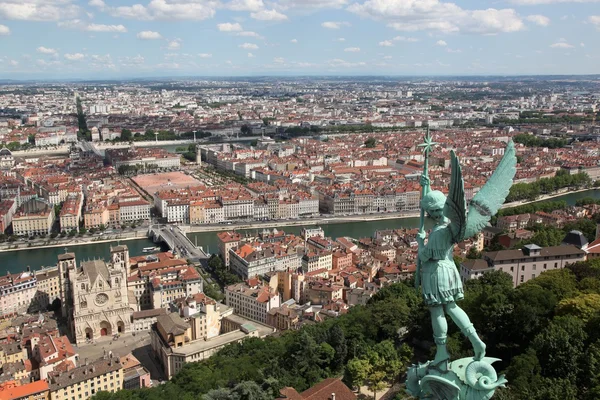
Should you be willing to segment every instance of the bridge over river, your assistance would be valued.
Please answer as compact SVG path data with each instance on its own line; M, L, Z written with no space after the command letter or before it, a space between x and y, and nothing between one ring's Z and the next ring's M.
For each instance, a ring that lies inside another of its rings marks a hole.
M152 225L148 231L148 235L155 243L164 242L170 249L173 252L181 257L189 259L196 262L206 263L209 257L200 247L196 247L182 230L176 225Z

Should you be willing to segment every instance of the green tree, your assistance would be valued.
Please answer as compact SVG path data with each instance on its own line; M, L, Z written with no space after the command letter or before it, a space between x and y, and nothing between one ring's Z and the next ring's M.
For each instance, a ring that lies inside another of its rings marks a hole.
M360 387L364 385L371 372L372 368L369 361L362 359L354 358L350 360L346 366L344 374L344 382L351 388L356 388Z
M133 139L133 135L131 130L127 129L122 129L120 139L123 141L130 141Z
M600 312L600 294L592 293L587 294L582 294L576 297L562 299L556 308L556 315L568 315L576 317L585 322L589 321L592 317Z
M537 335L532 344L540 362L542 369L542 375L551 378L563 378L575 381L579 375L582 367L581 363L582 359L584 346L587 335L584 329L584 323L575 317L571 316L566 316L555 318L544 331Z
M364 143L365 147L368 148L372 148L376 147L376 143L377 143L376 139L372 137L369 137Z
M386 376L385 372L381 371L374 371L369 375L368 380L368 386L369 390L373 392L373 399L377 399L377 392L384 390L388 386L384 380Z

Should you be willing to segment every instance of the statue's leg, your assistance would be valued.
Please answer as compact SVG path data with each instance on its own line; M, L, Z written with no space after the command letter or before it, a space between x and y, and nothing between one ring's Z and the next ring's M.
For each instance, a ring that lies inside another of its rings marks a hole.
M436 355L432 365L440 365L449 360L449 356L446 345L448 327L446 318L444 314L444 308L440 305L435 306L430 306L429 308L431 316L432 325L434 336L434 340L436 344Z
M460 329L463 334L470 340L474 351L476 360L481 360L485 355L486 345L478 336L475 329L468 316L455 302L450 302L444 306L446 312Z

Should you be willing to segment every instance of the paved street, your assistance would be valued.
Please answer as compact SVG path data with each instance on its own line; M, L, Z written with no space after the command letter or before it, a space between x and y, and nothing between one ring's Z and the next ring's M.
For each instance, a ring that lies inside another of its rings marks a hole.
M145 367L149 370L153 381L158 381L164 379L162 375L160 367L152 354L150 343L150 337L148 331L143 333L129 334L122 334L116 341L109 337L105 337L95 340L93 344L87 344L79 346L74 346L79 355L79 362L83 363L86 358L90 361L103 357L105 351L107 353L112 351L113 355L121 357L131 352L141 363Z

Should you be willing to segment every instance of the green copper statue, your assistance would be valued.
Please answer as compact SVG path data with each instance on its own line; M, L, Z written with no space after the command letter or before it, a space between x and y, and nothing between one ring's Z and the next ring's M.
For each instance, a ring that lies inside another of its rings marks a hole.
M508 194L516 172L516 155L513 143L509 142L502 160L489 180L471 201L467 210L461 166L455 153L451 150L451 166L452 172L448 198L441 191L431 191L428 173L428 156L433 143L428 131L424 143L419 146L424 148L425 158L424 172L421 178L422 193L421 208L421 228L416 239L419 245L415 284L421 287L424 301L430 310L436 353L434 360L422 365L412 367L408 372L407 389L410 394L421 399L460 400L482 400L491 398L496 388L507 383L503 377L498 378L491 364L499 360L485 357L486 345L479 337L468 316L455 302L464 298L461 279L453 259L454 245L475 235L486 226L504 202ZM448 327L446 315L450 317L472 344L475 357L451 361L446 345ZM425 212L435 223L427 241L424 226Z

